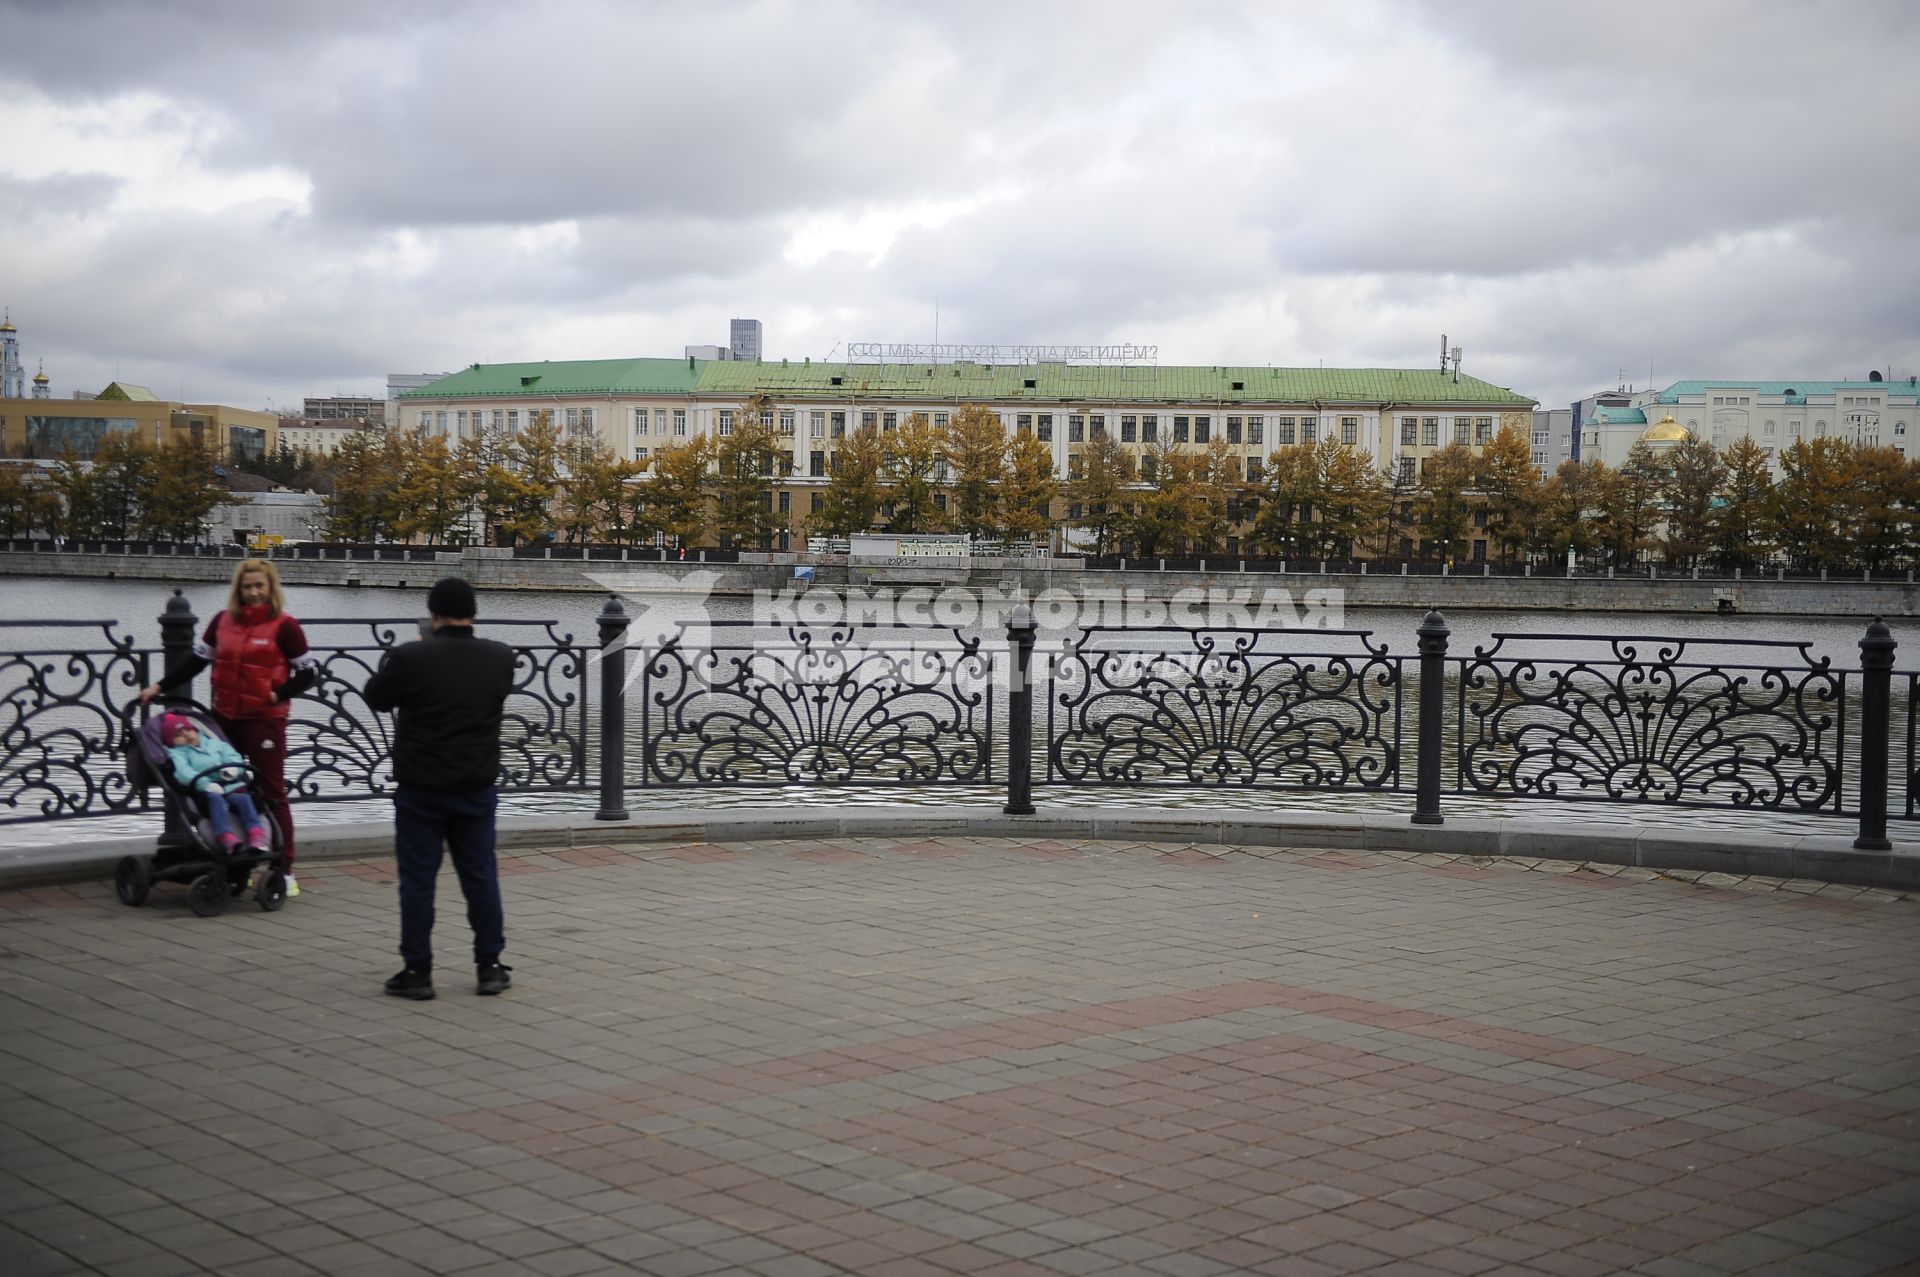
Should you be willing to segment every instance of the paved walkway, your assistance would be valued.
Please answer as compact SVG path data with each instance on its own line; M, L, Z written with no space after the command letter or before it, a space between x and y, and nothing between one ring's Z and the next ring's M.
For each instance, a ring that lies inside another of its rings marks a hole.
M0 1273L459 1274L1079 1274L1864 1273L1896 1270L1920 1255L1920 903L1846 889L1700 882L1378 853L1201 850L1109 843L874 840L527 852L505 861L514 990L498 999L472 997L459 909L444 910L440 999L418 1005L377 995L396 963L392 874L379 860L313 865L286 911L195 919L174 887L137 912L117 905L107 884L0 894Z

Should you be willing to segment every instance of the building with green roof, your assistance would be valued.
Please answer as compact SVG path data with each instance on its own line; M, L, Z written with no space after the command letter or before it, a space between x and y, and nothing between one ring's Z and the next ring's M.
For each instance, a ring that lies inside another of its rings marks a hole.
M1428 453L1457 440L1476 448L1508 425L1529 432L1534 399L1474 377L1427 369L952 362L934 363L711 360L688 358L479 364L400 395L400 426L458 438L489 432L511 434L538 420L551 420L570 438L597 437L619 456L647 460L664 445L728 435L746 404L759 403L789 452L775 498L788 526L786 542L801 537L833 470L840 442L864 425L890 431L918 412L940 427L960 408L974 404L997 414L1010 434L1029 431L1051 448L1059 477L1077 478L1085 441L1106 433L1135 455L1165 440L1197 451L1223 439L1238 473L1257 479L1274 449L1328 438L1360 449L1400 475L1416 476Z

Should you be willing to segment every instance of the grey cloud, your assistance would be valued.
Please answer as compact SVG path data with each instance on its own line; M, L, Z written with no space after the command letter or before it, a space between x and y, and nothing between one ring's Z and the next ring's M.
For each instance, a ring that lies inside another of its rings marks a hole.
M94 173L64 173L36 179L26 179L0 174L0 218L14 228L51 218L81 216L104 211L123 183L110 175Z

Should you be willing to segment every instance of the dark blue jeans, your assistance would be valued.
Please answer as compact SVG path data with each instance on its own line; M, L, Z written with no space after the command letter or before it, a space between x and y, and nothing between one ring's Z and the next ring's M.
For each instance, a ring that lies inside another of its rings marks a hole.
M467 906L468 919L474 933L475 965L496 962L504 947L504 924L495 853L496 790L491 787L461 794L398 787L394 793L397 868L402 927L400 950L408 968L426 970L432 967L431 937L435 913L435 889L444 847L450 854Z

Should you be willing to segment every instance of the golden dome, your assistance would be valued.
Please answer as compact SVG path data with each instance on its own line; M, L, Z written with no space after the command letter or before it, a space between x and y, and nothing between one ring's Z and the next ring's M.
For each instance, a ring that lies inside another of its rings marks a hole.
M1640 437L1640 442L1653 443L1675 443L1685 441L1691 437L1690 433L1685 427L1681 426L1669 412L1663 419L1646 429Z

